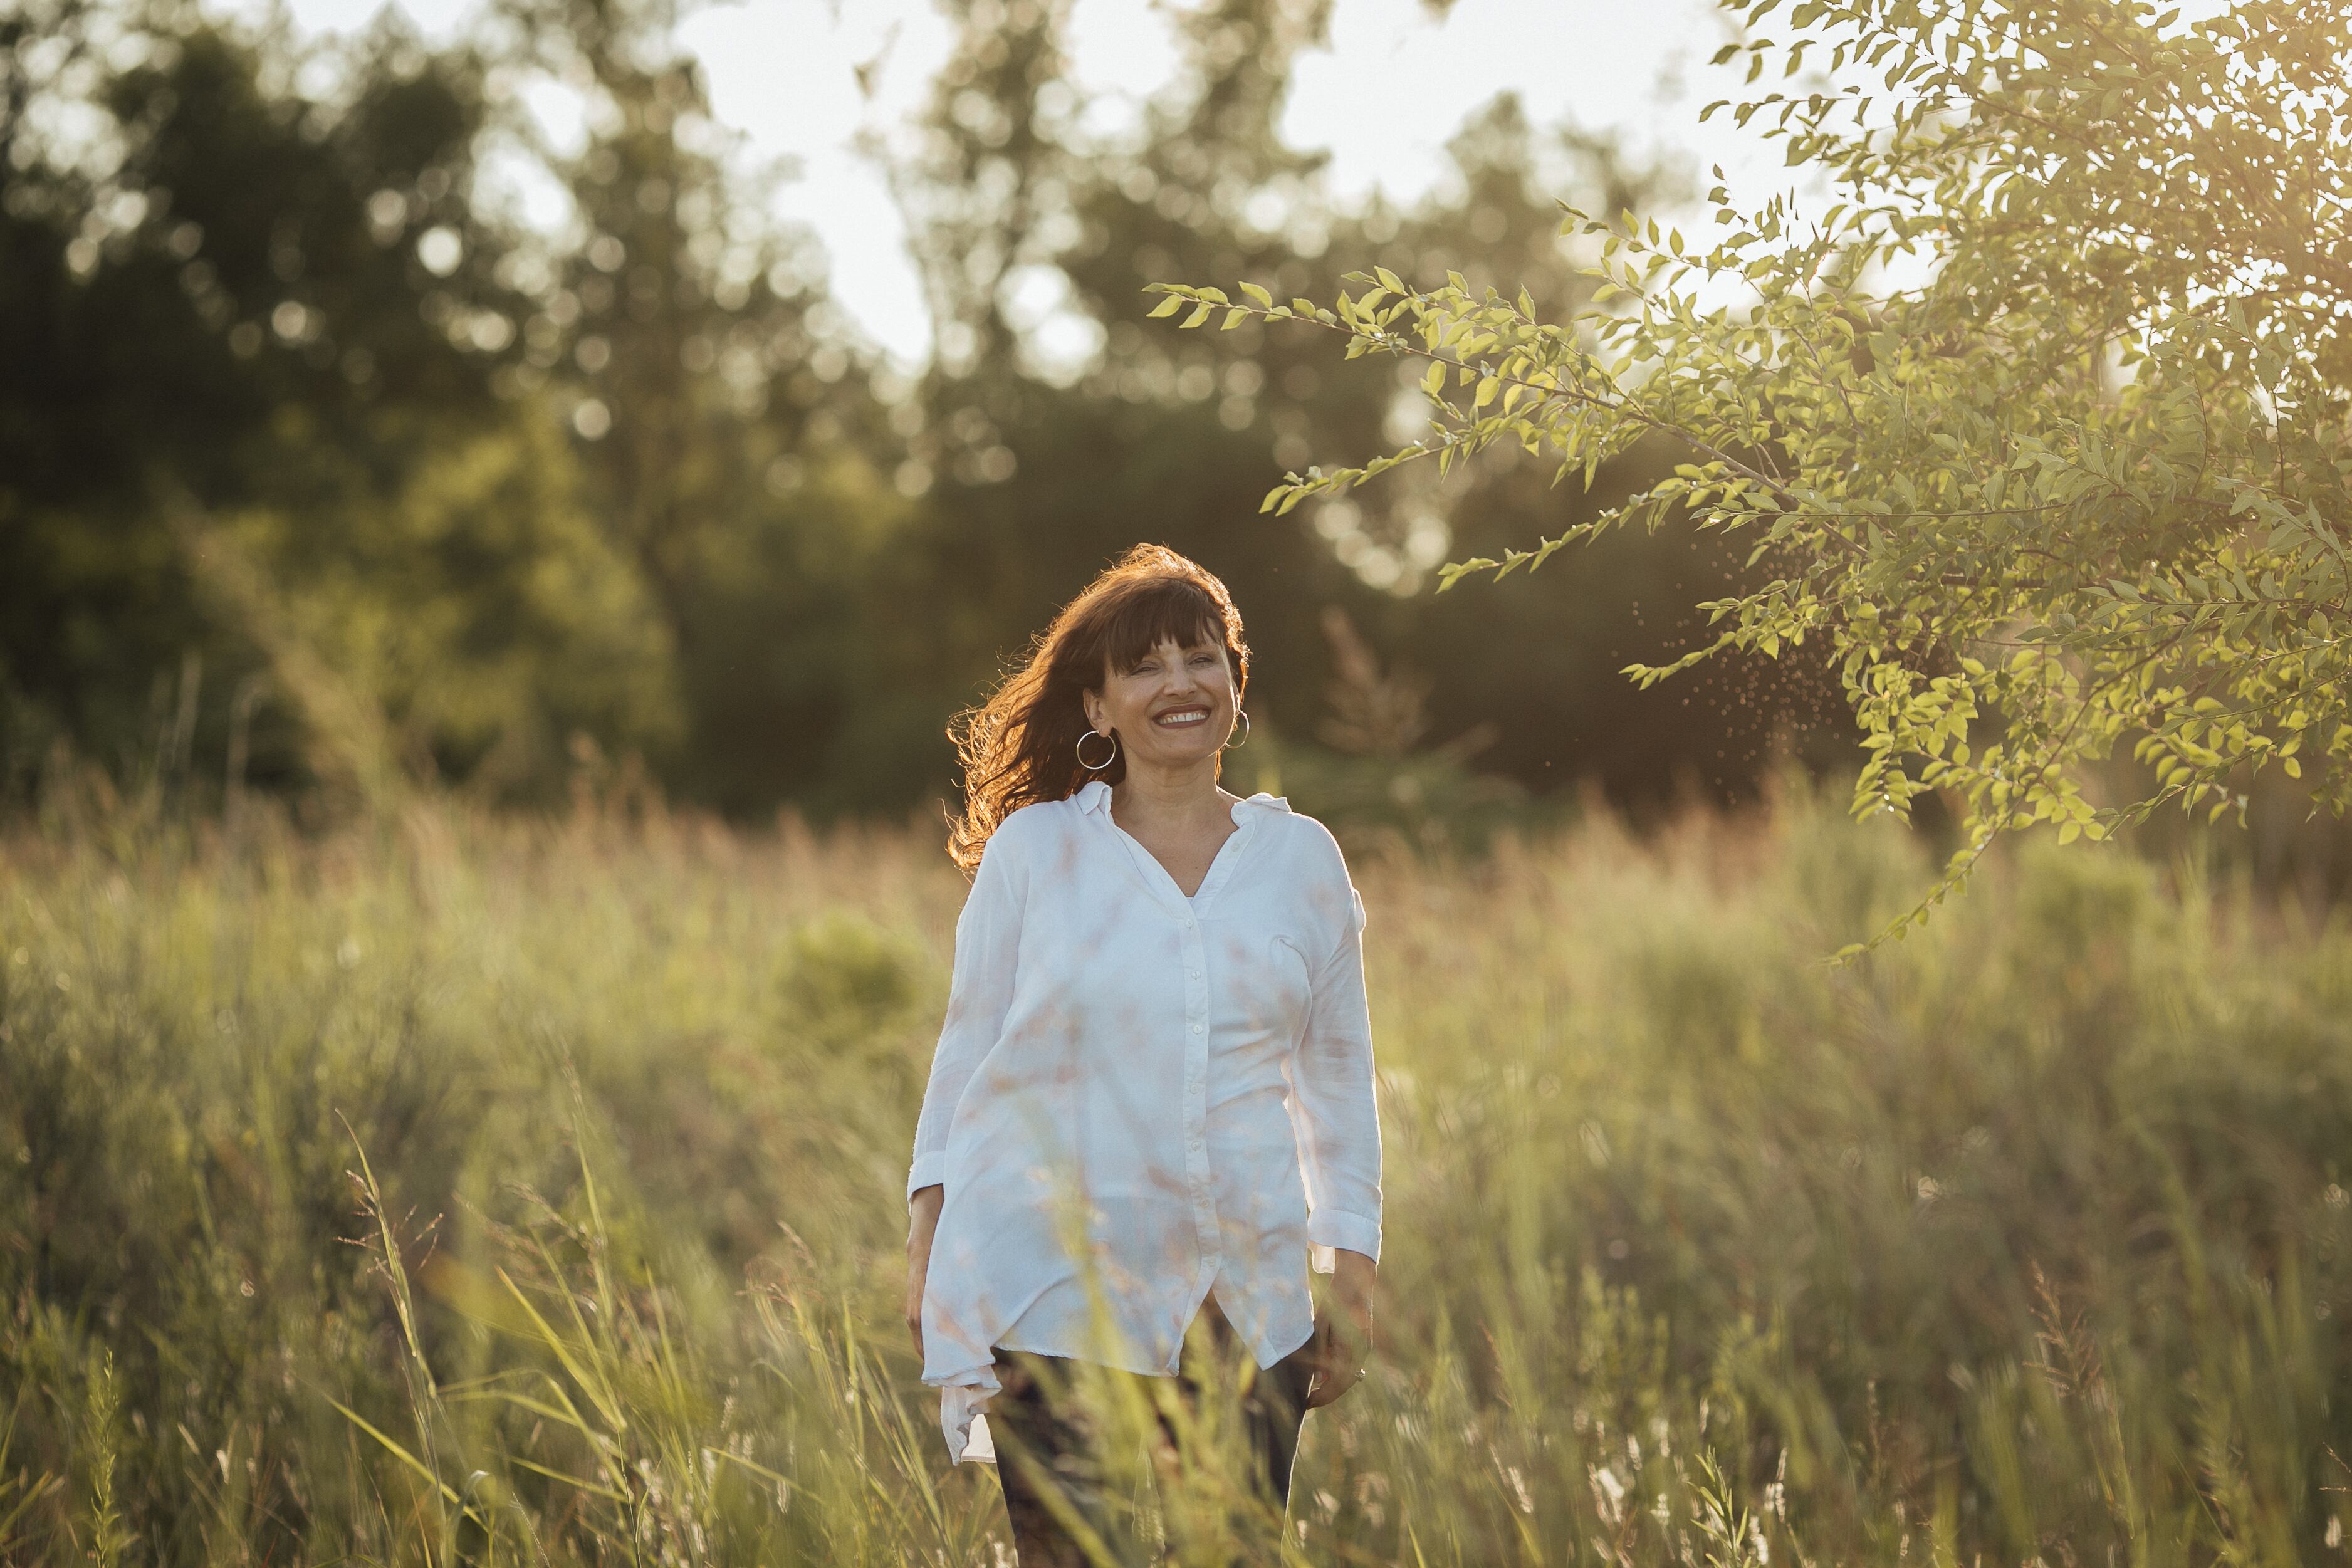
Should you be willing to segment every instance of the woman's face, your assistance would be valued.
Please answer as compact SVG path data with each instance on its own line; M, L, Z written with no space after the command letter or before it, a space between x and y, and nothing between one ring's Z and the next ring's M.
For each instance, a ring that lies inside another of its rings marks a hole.
M1181 647L1171 638L1149 650L1131 671L1108 667L1100 690L1085 695L1088 721L1097 732L1114 732L1130 763L1178 767L1212 756L1223 747L1236 721L1233 672L1221 642L1197 642ZM1090 755L1103 751L1099 744L1087 746Z

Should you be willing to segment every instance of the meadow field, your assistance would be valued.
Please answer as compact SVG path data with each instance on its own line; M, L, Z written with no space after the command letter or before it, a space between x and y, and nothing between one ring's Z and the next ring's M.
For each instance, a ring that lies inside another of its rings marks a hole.
M1799 791L1751 817L1692 816L1638 838L1601 814L1472 858L1356 852L1381 1068L1389 1195L1380 1356L1362 1387L1308 1422L1286 1551L1313 1563L2274 1564L2338 1561L2352 1505L2352 931L2107 848L2016 845L1909 942L1843 969L1819 963L1925 886L1925 852ZM1005 1561L992 1470L950 1468L899 1319L904 1171L963 892L934 831L744 832L657 810L593 807L535 825L425 803L373 825L305 835L257 817L234 829L63 805L0 839L0 1559L20 1563L995 1563Z

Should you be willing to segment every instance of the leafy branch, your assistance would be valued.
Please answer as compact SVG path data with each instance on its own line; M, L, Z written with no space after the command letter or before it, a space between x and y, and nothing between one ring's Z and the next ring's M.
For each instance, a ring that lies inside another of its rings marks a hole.
M2302 6L2252 0L2205 23L2108 0L1803 0L1791 43L1740 45L1762 58L1824 47L1833 68L1881 72L1889 95L1769 93L1737 109L1829 176L1840 200L1815 216L1780 197L1746 211L1712 191L1718 241L1705 248L1626 214L1605 223L1569 209L1560 232L1590 257L1588 300L1562 322L1455 274L1420 289L1384 268L1352 275L1331 304L1167 282L1154 314L1185 327L1300 321L1345 340L1345 353L1423 360L1434 437L1354 465L1286 476L1261 508L1278 515L1433 455L1441 473L1501 442L1556 463L1555 484L1661 438L1685 455L1667 479L1531 547L1445 563L1439 584L1538 566L1560 549L1638 522L1656 530L1679 510L1700 529L1748 530L1780 565L1769 582L1707 605L1711 635L1665 665L1626 667L1644 687L1727 651L1823 658L1840 674L1864 753L1852 809L1906 816L1919 794L1940 791L1960 813L1962 846L1913 909L1841 957L1869 950L1927 919L2000 834L2046 823L2062 840L2105 837L2164 805L2244 816L2247 779L2273 765L2339 816L2352 800L2352 559L2351 342L2337 269L2312 247L2352 204L2352 158L2318 127L2352 121L2352 0ZM2127 741L2144 781L2094 806L2097 766ZM1925 258L1929 276L1874 289L1904 258ZM1778 0L1736 0L1730 8L1760 22Z

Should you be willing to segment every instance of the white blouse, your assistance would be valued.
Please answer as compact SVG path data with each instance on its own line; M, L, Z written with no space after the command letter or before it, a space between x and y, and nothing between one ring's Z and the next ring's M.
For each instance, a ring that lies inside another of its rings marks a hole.
M1381 1226L1381 1146L1360 936L1366 916L1336 841L1321 824L1263 792L1234 805L1235 826L1190 900L1150 851L1111 819L1108 784L1094 780L1068 798L1013 811L990 837L957 926L950 1000L917 1127L908 1192L945 1184L922 1303L926 1383L942 1388L941 1424L953 1459L992 1457L979 1411L996 1390L995 1347L1087 1359L1140 1373L1174 1374L1185 1331L1209 1292L1262 1367L1273 1365L1310 1337L1309 1248L1343 1247L1378 1258Z

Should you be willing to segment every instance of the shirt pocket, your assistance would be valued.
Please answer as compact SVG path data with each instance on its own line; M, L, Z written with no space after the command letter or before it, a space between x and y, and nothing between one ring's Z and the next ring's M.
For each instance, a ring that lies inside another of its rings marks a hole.
M1279 932L1266 940L1251 992L1261 1012L1259 1026L1267 1034L1286 1042L1295 1040L1304 1026L1311 994L1310 972L1307 956L1297 939Z

